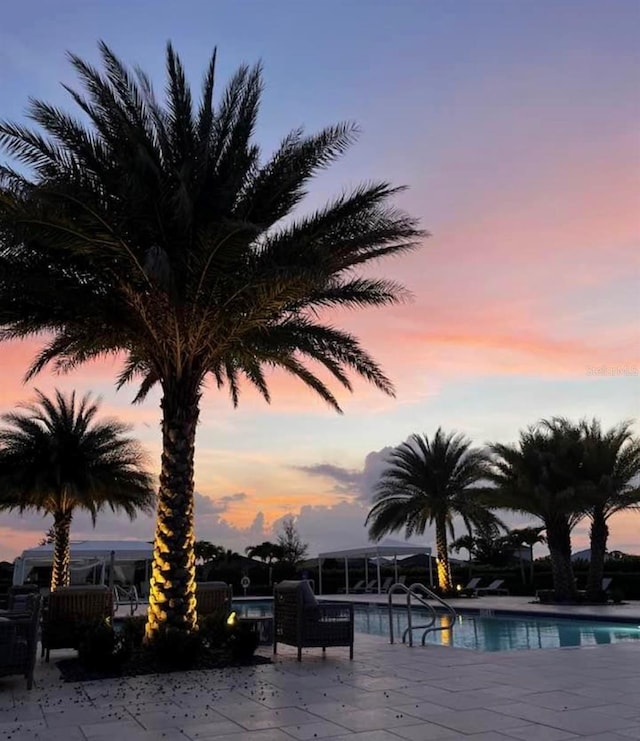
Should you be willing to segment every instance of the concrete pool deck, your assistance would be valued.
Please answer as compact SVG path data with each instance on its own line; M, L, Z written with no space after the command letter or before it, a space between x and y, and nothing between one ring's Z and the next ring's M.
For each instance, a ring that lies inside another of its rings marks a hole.
M319 650L306 650L299 664L292 649L281 647L274 663L258 666L80 683L63 683L54 662L70 653L54 651L49 666L38 659L34 689L29 693L21 677L0 678L0 739L8 741L283 741L327 738L360 741L432 741L469 738L478 741L585 739L589 741L622 741L640 738L640 645L632 642L590 647L487 653L437 646L389 645L387 638L356 634L354 661L349 662L347 649L328 649L324 661ZM482 598L476 601L480 609L503 609L511 598ZM377 595L359 595L362 601L375 602ZM270 657L269 647L260 651Z
M618 605L550 605L533 602L533 597L511 596L484 596L476 598L461 598L447 600L454 609L464 611L494 611L520 613L526 613L532 615L552 615L588 619L594 619L631 622L637 620L640 626L640 601L627 601ZM371 593L369 594L355 594L321 595L320 599L331 601L344 601L388 606L388 595ZM406 594L393 594L393 604L406 605ZM436 606L436 601L430 602Z

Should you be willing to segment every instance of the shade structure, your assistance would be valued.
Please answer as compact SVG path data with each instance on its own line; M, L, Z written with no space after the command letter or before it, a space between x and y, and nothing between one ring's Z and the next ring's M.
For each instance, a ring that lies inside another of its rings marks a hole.
M386 540L375 543L370 542L359 546L318 553L319 581L319 594L322 594L322 561L328 558L335 559L344 559L345 565L345 593L349 594L349 580L348 563L350 559L364 559L368 566L368 559L376 559L377 565L377 592L382 593L380 573L380 558L394 557L395 575L397 582L397 557L424 554L431 556L432 550L431 546ZM429 576L430 584L433 585L433 575L431 565L431 559L429 559Z
M139 561L151 561L153 557L153 544L145 541L115 541L88 540L84 541L70 541L70 559L72 567L79 567L85 564L102 564L103 568L110 564L121 563L129 563ZM54 544L48 544L25 550L15 561L14 565L13 584L22 584L30 569L37 566L47 566L53 563Z

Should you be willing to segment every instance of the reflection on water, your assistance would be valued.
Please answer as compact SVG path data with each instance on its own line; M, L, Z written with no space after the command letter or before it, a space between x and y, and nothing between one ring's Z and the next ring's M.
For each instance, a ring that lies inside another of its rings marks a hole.
M237 613L239 617L248 618L271 616L273 612L273 605L271 600L252 600L248 601L234 601L233 608Z
M453 631L450 625L451 621L450 617L446 615L439 616L439 619L441 644L447 646L453 645L452 640L452 635Z
M495 652L502 651L565 647L575 647L635 640L640 639L640 627L631 625L549 618L459 615L454 628L427 633L426 643ZM356 631L388 636L388 623L387 610L371 606L363 609L356 607L355 613ZM406 611L395 610L393 615L395 636L401 637L407 626ZM417 608L413 614L414 626L427 622L426 613L421 621ZM419 643L422 637L422 630L414 630L414 643ZM439 624L446 626L446 618L442 616Z
M459 615L453 630L446 628L448 618L443 615L437 619L444 630L427 633L426 643L494 652L546 648L572 647L607 644L640 639L640 626L580 620L556 619L520 616L516 617L507 616ZM386 607L370 605L354 605L355 631L388 637L389 633L388 611ZM272 614L272 601L257 601L233 603L240 616L257 617ZM420 645L423 631L416 627L430 622L430 615L426 611L413 608L414 645ZM399 643L407 627L406 608L393 610L394 634Z

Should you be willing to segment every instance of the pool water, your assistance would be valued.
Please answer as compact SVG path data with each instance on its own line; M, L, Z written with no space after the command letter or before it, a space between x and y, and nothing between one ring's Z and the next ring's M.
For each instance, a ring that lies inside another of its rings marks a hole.
M640 625L630 624L521 615L514 616L473 614L459 614L453 630L443 630L427 634L427 644L442 645L491 652L598 645L640 640ZM354 625L356 632L387 637L390 631L387 606L354 604ZM272 614L272 604L271 600L233 603L239 615L251 617ZM393 615L395 640L399 643L407 626L406 609L394 608ZM414 627L429 621L428 612L413 607L412 620ZM423 630L414 629L414 645L420 645ZM448 619L443 616L441 625L447 625Z

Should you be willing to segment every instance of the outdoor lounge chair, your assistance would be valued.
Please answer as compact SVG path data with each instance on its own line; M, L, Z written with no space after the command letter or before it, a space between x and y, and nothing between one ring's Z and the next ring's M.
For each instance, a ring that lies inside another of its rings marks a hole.
M381 590L382 593L385 594L387 593L393 582L393 577L386 577L382 585Z
M457 596L464 597L478 597L477 591L480 583L482 579L481 577L475 577L470 580L465 587L462 588L457 591Z
M609 577L607 577L602 579L601 587L602 591L606 593L609 589L613 579Z
M42 654L48 663L51 649L70 648L77 649L81 630L83 626L94 624L101 621L111 622L113 615L113 592L105 585L93 585L91 586L78 586L60 587L50 594L43 612L42 627Z
M318 602L306 581L282 581L274 587L273 622L273 652L277 654L277 643L283 643L297 648L297 659L301 662L302 648L319 647L325 652L326 647L339 646L349 646L349 658L353 659L354 623L353 605L348 603L336 603Z
M32 688L37 649L37 635L41 601L40 595L32 592L25 606L25 611L16 612L11 616L6 615L0 618L0 676L21 674L27 679L27 690Z
M377 579L371 579L363 589L358 590L358 591L366 593L377 591ZM353 591L356 592L355 588Z
M476 596L493 594L494 595L509 595L509 591L505 588L502 587L504 580L500 579L495 579L489 586L475 589Z
M232 591L232 586L222 581L213 581L211 582L200 582L196 584L196 591L197 609L199 615L211 615L219 612L224 614L226 618L231 613L233 592Z
M355 593L364 591L365 584L365 580L360 580L352 587L350 587L350 593ZM342 587L337 590L339 594L340 593L346 593L346 587Z

